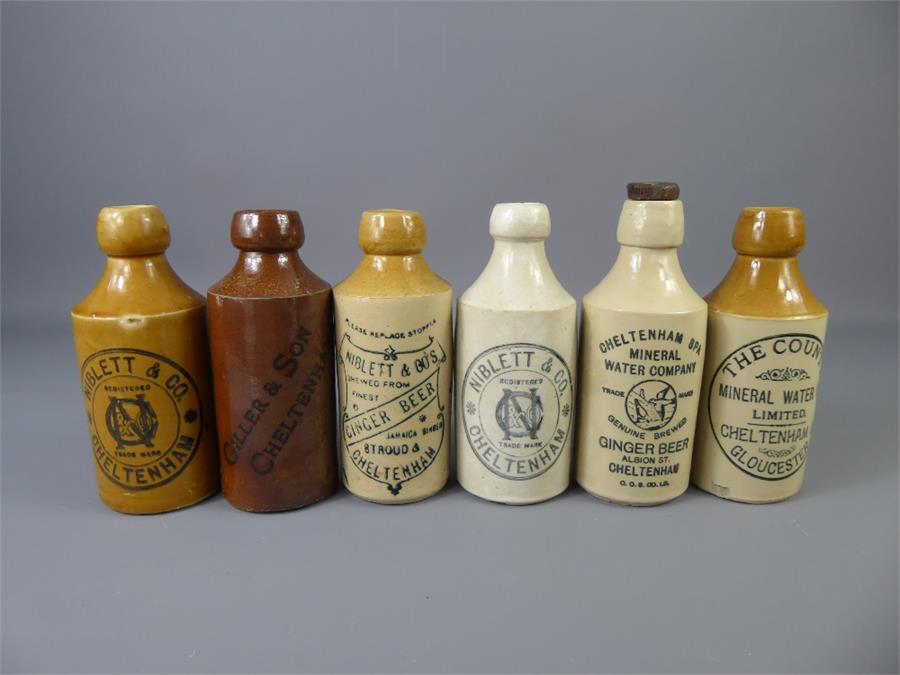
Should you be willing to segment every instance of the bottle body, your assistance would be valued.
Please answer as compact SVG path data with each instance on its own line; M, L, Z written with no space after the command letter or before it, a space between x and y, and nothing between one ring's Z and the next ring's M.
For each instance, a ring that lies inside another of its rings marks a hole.
M577 480L589 493L602 499L626 505L656 505L679 497L688 487L706 338L707 306L683 276L676 251L684 239L683 207L676 183L631 183L619 220L617 235L621 248L616 262L601 283L583 298Z
M563 492L569 485L575 408L576 316L575 303L552 310L523 311L488 308L471 305L460 299L457 315L457 467L459 483L469 492L487 500L511 504L528 504L548 500Z
M702 400L698 422L698 440L691 480L699 488L725 499L749 503L767 503L788 499L801 488L808 456L823 353L828 311L806 285L796 257L805 244L805 223L802 211L792 207L747 207L739 215L731 241L737 253L733 265L719 285L709 295L709 331Z
M382 503L408 503L427 498L441 490L449 476L450 430L452 364L451 289L417 296L365 297L343 294L339 285L335 290L335 314L342 476L348 491L366 500Z
M97 235L100 246L109 255L103 276L88 296L71 311L74 342L100 499L110 508L128 514L154 514L187 507L217 492L219 481L216 435L207 345L205 301L176 275L162 254L169 243L168 226L162 213L154 206L105 207L98 218Z
M543 203L497 203L490 217L490 233L495 240L492 255L477 281L458 299L456 349L456 432L458 480L465 490L486 500L510 504L531 504L555 497L569 486L575 411L576 303L554 276L544 249L551 226L549 210Z
M769 319L731 315L712 310L709 317L709 341L700 417L697 430L698 450L693 469L693 482L703 490L731 500L752 503L764 503L783 500L795 494L802 484L810 442L828 315L802 319Z
M579 419L579 458L576 480L589 492L602 499L629 505L652 505L667 502L681 495L688 487L702 372L707 317L705 305L670 314L641 312L636 305L631 312L608 308L585 297L582 324L582 349L580 379L580 411L586 411Z
M266 512L300 508L328 497L336 488L336 467L332 298L330 285L307 268L297 252L306 239L299 212L291 210L264 209L236 211L231 222L231 242L240 252L231 271L208 290L212 364L221 455L222 486L225 497L233 506L247 511Z
M209 312L212 358L224 496L235 506L248 511L278 511L298 508L325 499L336 487L333 334L331 290L327 288L294 297L253 298L228 297L209 290Z
M202 304L195 308L153 316L102 318L73 314L72 321L76 355L81 368L81 382L99 492L102 501L116 511L133 514L159 513L187 507L206 498L218 491L215 430L206 348L205 311Z

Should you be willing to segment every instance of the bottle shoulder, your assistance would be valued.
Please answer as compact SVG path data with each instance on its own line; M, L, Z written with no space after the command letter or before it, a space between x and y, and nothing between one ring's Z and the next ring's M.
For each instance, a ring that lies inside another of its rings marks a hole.
M505 250L495 251L491 259L476 280L459 298L460 305L511 311L551 311L575 305L576 301L559 282L542 251L537 255L520 256L518 261Z
M350 275L334 287L335 297L377 298L412 297L425 296L443 293L452 293L452 286L432 270L421 255L399 256L380 256L366 255Z
M330 291L331 286L308 268L298 256L286 256L282 254L241 254L228 274L208 288L208 295L239 299L272 299L301 297Z
M663 313L668 314L696 312L705 310L708 303L682 278L660 278L640 280L618 278L611 273L583 297L583 305L586 310L595 308L637 313Z
M762 258L738 255L729 271L717 287L706 296L711 310L721 314L749 317L782 319L820 317L828 314L828 310L809 288L801 272L796 258Z
M517 285L506 283L483 283L479 279L460 296L458 302L460 306L473 307L488 310L524 312L554 311L576 306L576 300L554 279L554 284L524 285Z
M88 295L71 310L72 316L83 318L112 318L124 316L147 316L179 312L205 306L205 298L185 283L172 269L163 255L126 258L109 258L103 274L98 282Z

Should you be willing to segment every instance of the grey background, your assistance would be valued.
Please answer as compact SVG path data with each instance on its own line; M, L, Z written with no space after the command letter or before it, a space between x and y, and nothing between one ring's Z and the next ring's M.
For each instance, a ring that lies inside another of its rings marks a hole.
M4 3L2 10L2 668L9 672L532 671L722 672L898 671L897 255L898 251L898 7L892 3L393 4ZM602 504L575 487L556 501L523 509L492 505L467 496L455 484L433 500L400 508L373 506L341 493L319 506L273 517L239 514L218 497L187 511L142 519L115 515L97 502L66 313L98 279L103 263L92 233L97 212L104 204L157 202L174 230L170 260L187 282L202 291L226 272L234 257L226 232L232 210L255 207L299 208L307 227L307 264L334 284L357 262L356 227L362 209L387 206L421 209L429 225L428 260L460 292L474 280L490 253L487 218L496 201L539 200L549 204L555 227L547 248L558 277L578 297L600 280L616 255L614 229L627 180L670 179L681 183L688 223L681 263L698 292L707 293L731 265L730 232L740 206L784 202L804 208L809 226L803 272L833 313L806 487L795 500L767 507L738 506L692 490L665 508L628 509Z

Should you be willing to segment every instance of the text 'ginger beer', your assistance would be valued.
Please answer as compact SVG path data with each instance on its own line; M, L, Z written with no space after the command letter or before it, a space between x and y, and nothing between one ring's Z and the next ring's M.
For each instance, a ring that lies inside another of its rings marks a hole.
M359 243L365 255L351 275L334 288L342 478L349 491L366 500L383 503L405 503L421 500L439 492L449 478L452 360L452 287L433 272L421 254L426 244L425 224L419 212L390 209L364 212L360 222Z
M684 216L677 183L631 183L619 220L617 234L621 248L616 262L604 280L583 298L577 480L588 492L604 500L630 505L652 505L670 501L683 493L688 486L706 338L707 306L685 279L676 253L684 238Z

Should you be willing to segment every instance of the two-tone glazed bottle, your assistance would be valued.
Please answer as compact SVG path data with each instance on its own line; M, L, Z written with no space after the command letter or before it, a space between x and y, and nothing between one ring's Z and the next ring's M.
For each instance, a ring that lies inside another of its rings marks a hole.
M392 504L420 501L440 491L449 478L452 363L451 286L432 271L422 255L426 242L425 222L418 212L388 209L364 212L359 226L359 243L365 255L351 275L335 287L335 324L339 395L339 431L341 442L341 469L344 483L350 492L369 501Z
M709 339L692 483L709 493L734 501L760 503L780 501L793 495L801 488L808 457L820 375L828 312L807 286L796 257L805 244L805 221L801 210L789 207L749 207L742 210L735 227L732 242L737 253L734 263L719 286L709 294Z

